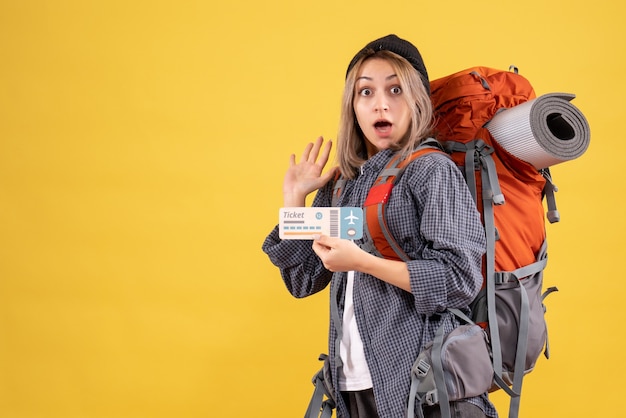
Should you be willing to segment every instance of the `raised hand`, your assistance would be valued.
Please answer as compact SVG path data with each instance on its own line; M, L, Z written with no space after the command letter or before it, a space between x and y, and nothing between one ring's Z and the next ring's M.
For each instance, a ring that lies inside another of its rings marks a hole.
M332 141L325 141L320 135L314 143L309 143L302 154L300 161L296 161L295 153L290 156L290 164L284 178L283 187L284 207L296 207L305 206L305 200L307 195L325 185L333 176L336 169L334 168L324 173L322 173L328 161L332 145Z

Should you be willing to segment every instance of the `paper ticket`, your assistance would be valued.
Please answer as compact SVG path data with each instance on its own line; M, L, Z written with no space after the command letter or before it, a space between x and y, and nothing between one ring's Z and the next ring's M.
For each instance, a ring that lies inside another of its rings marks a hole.
M279 234L281 239L288 239L309 240L320 234L345 239L360 239L363 234L363 212L361 208L355 207L288 207L279 209Z

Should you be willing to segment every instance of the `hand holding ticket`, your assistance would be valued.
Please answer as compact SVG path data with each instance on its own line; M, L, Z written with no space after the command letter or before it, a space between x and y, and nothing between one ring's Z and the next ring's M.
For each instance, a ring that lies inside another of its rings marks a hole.
M288 207L279 209L279 235L281 239L313 240L314 236L322 234L338 238L355 240L362 238L363 230L363 212L361 208L355 207Z

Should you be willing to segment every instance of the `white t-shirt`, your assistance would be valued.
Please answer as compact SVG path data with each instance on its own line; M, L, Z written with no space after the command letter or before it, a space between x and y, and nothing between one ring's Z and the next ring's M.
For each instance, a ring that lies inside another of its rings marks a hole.
M372 388L373 386L369 369L365 357L362 342L354 313L353 295L354 277L354 271L348 272L345 300L345 307L343 315L343 333L340 346L340 357L343 363L343 367L339 369L338 382L340 391L357 391Z

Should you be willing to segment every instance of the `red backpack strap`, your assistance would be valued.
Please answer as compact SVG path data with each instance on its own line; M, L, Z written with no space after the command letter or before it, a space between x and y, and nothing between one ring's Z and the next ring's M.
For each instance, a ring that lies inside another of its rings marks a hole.
M421 144L407 159L401 159L399 154L394 156L380 173L369 192L364 204L364 235L365 241L363 249L371 253L387 259L407 261L410 259L396 241L388 229L385 212L387 203L394 185L401 176L406 166L419 157L434 152L445 153L435 140L429 140Z

